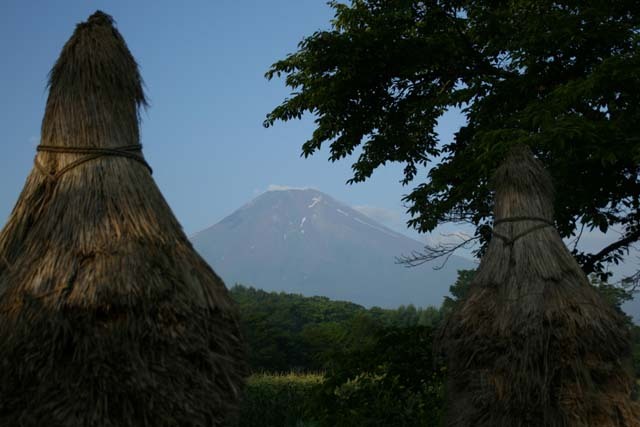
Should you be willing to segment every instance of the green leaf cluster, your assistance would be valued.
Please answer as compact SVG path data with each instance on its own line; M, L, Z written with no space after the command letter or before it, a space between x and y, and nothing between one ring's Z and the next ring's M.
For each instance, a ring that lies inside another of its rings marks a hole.
M311 413L322 426L434 426L440 425L444 401L444 368L434 359L432 349L433 329L425 326L413 326L402 328L385 327L375 332L373 338L368 344L337 351L332 356L333 364L325 374L325 380L319 387Z

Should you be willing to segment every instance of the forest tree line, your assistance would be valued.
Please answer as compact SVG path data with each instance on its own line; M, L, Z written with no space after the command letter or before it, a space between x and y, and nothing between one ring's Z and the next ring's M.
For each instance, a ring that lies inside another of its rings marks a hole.
M420 327L436 330L446 316L465 295L474 270L460 270L456 281L450 288L450 296L445 297L441 306L417 307L411 304L392 309L376 307L368 309L352 302L336 301L320 296L309 297L281 292L270 292L238 284L231 288L231 295L239 306L242 330L248 345L250 366L253 372L286 372L290 371L309 372L326 371L336 359L372 345L381 335L405 328ZM617 310L621 311L621 305L632 297L633 290L603 282L593 276L591 283ZM627 315L627 325L631 332L636 375L640 378L640 327Z

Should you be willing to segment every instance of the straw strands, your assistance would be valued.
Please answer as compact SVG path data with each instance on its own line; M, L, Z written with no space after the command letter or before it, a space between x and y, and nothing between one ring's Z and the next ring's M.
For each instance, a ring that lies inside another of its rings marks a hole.
M640 407L631 398L633 379L631 370L629 336L623 318L599 297L553 227L553 190L550 177L527 147L514 147L495 175L494 234L470 287L468 296L446 322L440 338L440 347L447 355L449 376L448 393L448 426L505 427L576 426L621 427L640 426Z
M239 331L236 309L223 282L193 249L152 178L139 146L138 109L146 103L136 62L109 16L99 11L77 27L50 73L50 90L42 127L42 147L35 160L42 167L33 169L0 237L0 426L220 426L232 423L245 377L244 346Z

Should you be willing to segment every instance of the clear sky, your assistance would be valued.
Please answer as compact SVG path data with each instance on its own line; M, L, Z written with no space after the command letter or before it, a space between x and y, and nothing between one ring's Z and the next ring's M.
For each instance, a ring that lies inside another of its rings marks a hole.
M46 86L47 74L77 24L99 9L113 16L133 55L139 63L150 105L141 125L144 153L154 170L154 178L189 236L215 223L272 185L316 188L362 210L391 227L424 241L442 239L441 234L459 230L454 226L442 227L429 236L419 236L402 226L406 218L400 197L410 189L399 185L403 167L391 165L377 171L369 182L349 186L344 183L351 175L350 160L330 164L326 150L308 159L300 158L301 146L313 129L310 118L298 122L280 123L266 130L262 125L265 115L289 94L281 81L267 81L263 75L273 62L296 50L297 44L304 36L329 27L333 13L324 0L192 0L188 2L163 1L83 0L2 0L0 7L0 56L4 58L0 73L0 123L2 152L0 156L0 224L4 224L31 168L47 95ZM456 112L446 115L440 124L441 138L445 142L463 121ZM590 233L583 238L584 247L598 249L614 237ZM639 261L633 255L624 269L631 271Z

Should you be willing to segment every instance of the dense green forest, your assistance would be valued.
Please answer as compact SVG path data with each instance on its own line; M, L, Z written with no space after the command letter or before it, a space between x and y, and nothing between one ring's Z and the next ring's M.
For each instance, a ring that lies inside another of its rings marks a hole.
M300 295L265 291L236 284L230 291L240 307L243 331L250 348L250 365L254 371L316 371L325 369L331 357L336 351L363 345L374 336L377 331L384 328L400 328L414 326L435 326L440 320L442 311L434 307L417 308L413 305L401 306L394 310L376 307L368 309L354 303L341 301L333 301L325 297L307 297Z
M249 380L240 426L292 426L413 425L437 426L443 409L443 388L444 368L431 351L435 329L441 320L443 311L434 307L420 308L410 305L395 309L367 308L349 302L333 301L325 297L315 297L264 291L236 284L230 291L239 304L242 329L249 347L249 360L254 375Z
M265 291L240 285L231 288L231 294L239 305L242 329L248 344L250 365L254 374L249 380L240 426L333 426L371 425L439 426L444 406L444 383L446 367L433 346L439 327L460 300L464 298L474 274L473 270L460 270L456 282L450 286L450 296L444 298L440 307L401 306L395 309L367 308L350 302L333 301L325 297L307 297L300 295ZM593 277L591 283L618 311L623 302L631 297L631 290L605 283ZM636 376L640 379L640 327L627 318L627 325L632 337Z
M251 369L255 372L324 371L331 367L332 362L340 355L370 346L379 336L394 330L413 327L423 327L435 329L446 315L465 294L475 271L469 270L460 270L456 281L450 288L451 297L445 297L440 307L417 307L413 305L401 306L395 309L386 309L375 307L369 309L351 302L335 301L320 296L308 297L300 295L265 291L237 284L231 288L232 296L239 306L243 332L248 343ZM620 305L631 297L631 291L601 281L594 277L592 283L610 303L620 310ZM637 373L640 377L640 326L632 324L631 318L627 318L633 339Z

